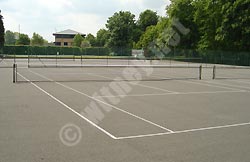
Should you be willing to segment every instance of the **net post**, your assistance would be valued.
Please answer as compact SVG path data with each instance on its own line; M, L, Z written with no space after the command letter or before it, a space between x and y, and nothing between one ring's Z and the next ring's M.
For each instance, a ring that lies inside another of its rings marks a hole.
M202 80L202 65L200 65L199 70L199 80Z
M16 81L17 73L17 66L14 62L13 67L13 83L16 83L17 79Z
M217 79L216 78L216 66L213 66L213 80Z

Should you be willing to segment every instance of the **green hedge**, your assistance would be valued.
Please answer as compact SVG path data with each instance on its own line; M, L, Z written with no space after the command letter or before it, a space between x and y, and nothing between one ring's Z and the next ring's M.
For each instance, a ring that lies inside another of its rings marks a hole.
M85 55L100 56L108 56L110 53L110 49L106 48L100 48L102 47L98 48L86 48L82 49L82 54Z
M112 51L108 48L104 48L100 47L96 48L86 48L84 49L76 47L64 47L48 46L44 47L46 46L4 46L3 52L4 54L15 55L57 55L58 52L60 56L61 55L87 55L104 56L108 56L111 52Z

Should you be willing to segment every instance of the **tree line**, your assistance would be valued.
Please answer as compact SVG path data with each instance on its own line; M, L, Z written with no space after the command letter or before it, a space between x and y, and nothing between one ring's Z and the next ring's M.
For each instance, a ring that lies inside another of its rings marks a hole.
M97 32L96 36L89 34L84 38L77 34L74 39L74 45L80 47L118 47L142 49L152 48L152 42L155 47L162 49L177 49L210 50L250 51L250 0L170 0L171 4L166 7L166 17L159 17L156 12L149 10L142 12L139 16L138 20L135 19L135 15L128 11L122 11L114 13L112 16L108 18L105 29L101 29ZM16 34L10 31L6 31L5 36L5 44L22 44L41 45L47 41L37 34L35 32L30 40L26 34L20 34L17 40L14 39ZM175 28L176 19L183 27L190 32L184 34ZM4 30L0 23L0 31Z
M33 33L33 34L32 38L28 38L30 37L26 34L15 32L13 32L9 30L8 29L5 33L5 45L24 45L41 46L47 45L49 44L47 40L42 37L42 36L37 33Z
M137 20L135 20L135 15L128 11L123 11L117 12L107 20L106 29L99 30L96 37L91 36L91 40L88 45L95 46L120 47L143 49L151 48L151 44L153 43L159 48L164 49L168 48L173 49L211 50L240 51L250 51L250 0L175 0L171 0L171 4L166 7L166 15L168 16L162 17L158 16L156 12L149 10L142 12ZM183 35L175 26L176 20L189 32Z

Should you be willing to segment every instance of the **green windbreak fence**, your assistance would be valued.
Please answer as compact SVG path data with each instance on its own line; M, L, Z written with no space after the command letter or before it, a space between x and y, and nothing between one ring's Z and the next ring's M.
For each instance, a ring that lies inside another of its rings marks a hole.
M199 51L197 52L202 58L203 62L208 63L218 64L235 65L246 66L250 66L250 52L245 52L227 51Z
M3 50L3 53L6 55L53 55L71 55L78 56L83 55L102 56L131 56L132 54L132 49L121 47L114 48L98 47L83 48L73 47L65 47L47 46L5 46Z
M250 66L250 51L248 52L234 51L229 51L209 50L199 50L179 49L168 49L168 48L164 50L153 49L155 50L148 49L144 51L145 55L153 59L170 60L182 61L186 62L205 63L218 64L233 65L246 66ZM160 56L162 57L157 57Z
M203 63L220 64L233 65L246 66L250 66L250 52L233 51L205 50L176 49L171 49L165 48L167 49L144 49L143 52L145 57L142 59L155 60L170 60L186 62ZM136 59L137 58L131 57L133 53L132 49L123 47L111 47L113 48L99 47L82 48L74 47L67 47L45 46L5 46L3 49L3 55L14 55L17 57L22 55L37 56L53 56L57 55L74 56L90 56L88 57L97 56L103 57L108 56L114 56L127 57ZM161 55L161 57L157 56Z

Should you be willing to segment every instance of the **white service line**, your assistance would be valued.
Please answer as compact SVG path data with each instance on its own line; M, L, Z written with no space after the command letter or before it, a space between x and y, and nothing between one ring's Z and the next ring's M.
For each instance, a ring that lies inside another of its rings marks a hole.
M165 92L174 93L179 93L177 92L168 90L156 87L146 85L139 83L134 83L131 81L132 82L127 82L133 85L138 85L139 86L148 88L158 90ZM93 76L101 77L107 79L113 79L111 78L100 75L90 74ZM138 81L140 81L139 79Z
M198 94L196 95L203 94L214 94L229 93L242 93L249 92L244 90L240 90L238 91L211 91L195 92L184 92L172 93L168 93L152 94L146 94L130 95L124 95L108 96L96 96L96 98L100 97L101 98L108 98L123 97L137 97L152 96L160 96L175 95L183 95Z
M140 83L138 83L128 82L134 85L138 85L139 86L153 89L162 91L172 93L177 93L179 92L173 91L172 91L165 89L152 86L145 85ZM103 77L107 78L109 77L101 76L99 77ZM116 72L118 71L115 70L111 70ZM159 79L158 77L154 77L154 78ZM152 74L151 75L152 77Z
M219 126L209 127L193 129L179 131L171 132L160 133L152 134L139 135L133 136L117 137L117 140L130 139L141 138L150 137L159 136L175 134L189 133L191 132L204 131L208 130L221 129L226 128L237 127L250 125L250 122L246 122L248 123L243 123L227 125Z
M200 82L204 82L204 80L199 80L199 82L195 81L180 80L177 80L175 81L187 83L200 85L212 87L218 88L227 89L235 91L240 91L240 89L232 88L223 86L215 85L208 84L204 83L200 83ZM156 74L154 75L160 76L162 75Z
M207 86L212 87L218 88L227 89L235 91L241 91L241 89L232 88L223 86L215 85L208 84L204 83L199 83L202 82L206 82L203 80L199 81L201 82L193 81L181 81L184 82L192 84L195 84Z
M119 108L115 106L100 100L94 97L90 96L89 95L75 89L71 87L67 86L64 84L62 84L58 82L54 81L54 82L55 83L75 92L96 101L97 102L98 102L113 108L124 113L134 117L143 121L150 124L162 129L170 132L175 132L170 129L164 127L160 125L148 120L138 116L129 112ZM42 75L32 71L32 70L28 70L31 72L32 72L32 73L49 80L52 81L54 80L52 80Z
M214 84L227 86L239 88L246 89L250 89L250 87L241 86L229 84L220 83L216 82L217 83L209 81L203 81L211 84Z
M35 87L50 97L54 100L62 105L77 115L86 121L90 124L98 129L113 139L117 139L117 137L116 137L105 130L88 119L79 113L77 112L73 109L58 99L43 89L36 84L30 81L25 77L19 73L16 73L24 79L29 82Z
M246 81L238 80L229 80L234 82L243 83L250 84L250 81Z

